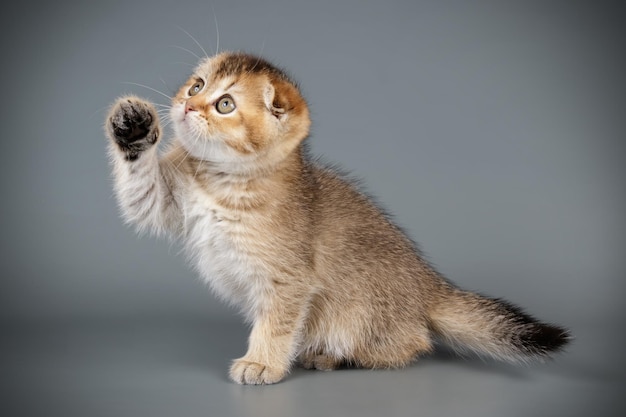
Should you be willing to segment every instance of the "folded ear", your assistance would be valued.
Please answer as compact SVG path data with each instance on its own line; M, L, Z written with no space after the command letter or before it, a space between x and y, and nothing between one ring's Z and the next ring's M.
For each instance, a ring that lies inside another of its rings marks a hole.
M265 106L270 113L274 116L279 123L284 136L299 141L303 139L308 135L310 123L309 111L307 105L298 88L286 79L270 76L263 92L263 97Z
M274 116L280 120L287 114L291 113L299 114L306 110L306 104L297 88L291 83L281 79L274 79L269 80L264 92L264 99L266 107Z
M280 120L285 113L285 109L284 105L278 97L276 89L271 82L266 85L264 93L264 100L266 108L271 112L271 114Z

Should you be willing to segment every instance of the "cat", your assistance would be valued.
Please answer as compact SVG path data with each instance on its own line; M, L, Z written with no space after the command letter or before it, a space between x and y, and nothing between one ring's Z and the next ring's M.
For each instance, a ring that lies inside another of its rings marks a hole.
M308 369L331 370L341 366L373 368L400 368L433 351L434 340L441 339L454 347L511 362L547 358L564 347L571 338L567 329L538 321L510 303L459 289L428 264L414 242L345 177L309 157L305 145L311 123L308 106L295 82L285 72L260 57L238 52L223 52L201 60L193 74L172 99L169 116L175 133L164 153L156 150L163 133L155 105L135 96L120 97L112 106L105 122L116 195L123 219L140 230L179 238L191 262L220 298L239 307L252 326L246 355L232 363L229 374L232 381L242 384L270 384L282 381L296 361Z

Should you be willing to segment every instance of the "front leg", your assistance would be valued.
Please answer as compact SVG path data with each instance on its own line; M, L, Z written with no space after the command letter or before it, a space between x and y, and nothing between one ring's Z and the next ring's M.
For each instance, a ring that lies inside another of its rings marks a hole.
M249 347L245 356L234 361L230 370L230 376L233 381L242 384L262 385L276 383L283 379L289 371L296 352L307 307L306 302L298 297L291 298L285 297L276 297L271 306L255 320L249 339Z
M160 128L157 113L153 105L139 98L130 96L117 100L111 108L106 124L106 133L110 140L110 153L112 158L116 195L124 218L130 223L134 224L141 230L148 229L156 232L160 232L172 225L176 216L173 206L172 179L167 177L172 175L160 166L157 153L157 144L160 138Z

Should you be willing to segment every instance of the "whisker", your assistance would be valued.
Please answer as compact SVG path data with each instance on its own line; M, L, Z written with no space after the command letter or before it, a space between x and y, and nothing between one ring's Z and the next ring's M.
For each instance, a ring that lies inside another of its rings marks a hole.
M183 158L182 158L178 164L175 165L173 169L176 171L180 172L180 167L185 161L190 154L190 152L186 150L185 149L185 154Z
M211 57L209 55L199 42L187 31L181 27L179 25L178 28L191 38L194 43L202 50L206 57L207 58Z
M241 76L240 81L243 81L247 79L252 77L252 73L261 60L261 56L259 55L257 55L257 59L253 66L247 70Z
M259 53L259 56L262 57L263 55L264 50L266 42L266 41L265 37L262 42L261 49Z
M264 39L261 46L261 50L259 54L257 55L257 59L255 63L251 69L246 72L249 74L253 73L252 72L256 67L259 63L262 58L263 50L264 52L265 43L265 39Z
M213 4L211 2L211 7L214 19L215 26L216 30L216 46L215 53L219 55L220 39L219 28L217 18Z
M172 90L167 84L167 82L161 77L159 77L160 81L162 82L166 89L171 90Z
M173 98L163 92L148 86L142 84L131 82L123 82L121 83L126 84L133 85L145 88L157 93L169 99L170 101Z
M180 167L187 159L191 154L188 150L185 149L185 155L180 161L173 169L180 172ZM194 139L194 143L198 141L200 137L201 134L196 127L192 127L193 131L190 133L193 135Z
M165 130L165 129L169 129L169 127L171 124L171 122L166 122L162 124L162 128Z
M257 59L253 66L250 68L243 74L241 79L243 80L249 77L260 62L263 58L263 56L262 56L265 46L265 39L263 39L260 52L257 54L255 54Z
M180 161L177 164L175 160L169 161L168 160L169 164L175 172L182 172L180 168L180 167L184 162L186 160L190 153L185 147L181 148L184 150L184 155Z
M89 117L89 119L91 119L97 114L100 112L104 112L105 111L108 109L108 106L104 106L106 107L102 107L93 112Z
M195 68L197 64L191 64L187 62L181 61L173 61L172 64L175 64L184 65L191 68ZM199 59L201 59L200 57Z
M162 123L164 127L169 126L172 122L172 120L166 116L168 115L164 113L158 113L163 122L164 123Z
M172 47L177 48L184 51L189 53L194 56L197 60L200 60L202 58L194 52L186 48L176 45L169 45Z

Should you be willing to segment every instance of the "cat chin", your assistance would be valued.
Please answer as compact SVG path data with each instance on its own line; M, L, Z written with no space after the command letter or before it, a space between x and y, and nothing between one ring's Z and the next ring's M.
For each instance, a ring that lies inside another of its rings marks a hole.
M192 156L197 159L211 161L223 161L232 159L232 156L225 145L219 141L203 137L192 137L183 134L178 136L179 141L187 152Z
M237 171L246 166L249 159L241 155L236 151L230 147L221 139L217 137L196 137L180 132L175 129L177 140L187 153L192 157L196 159L205 161L222 166L225 171Z

